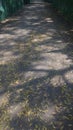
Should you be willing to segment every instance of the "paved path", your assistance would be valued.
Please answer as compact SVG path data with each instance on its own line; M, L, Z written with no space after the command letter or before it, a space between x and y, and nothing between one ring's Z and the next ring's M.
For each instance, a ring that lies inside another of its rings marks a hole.
M38 3L45 3L43 1L45 0L31 0L31 3L35 3L33 4Z
M0 29L0 130L67 130L73 130L72 126L73 118L72 116L73 112L72 108L73 102L73 95L72 91L73 83L73 51L71 47L72 41L69 36L69 29L65 28L66 26L60 17L61 16L57 17L54 11L50 5L40 4L29 5L25 6L23 10L19 12L17 16L13 17L6 22L3 22Z

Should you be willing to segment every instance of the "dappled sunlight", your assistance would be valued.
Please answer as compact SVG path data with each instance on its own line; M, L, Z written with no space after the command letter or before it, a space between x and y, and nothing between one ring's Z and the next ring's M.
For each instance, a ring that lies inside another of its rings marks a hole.
M37 72L32 70L33 71L29 71L26 73L24 73L24 79L27 80L27 79L30 80L43 77L47 75L47 73L45 72L39 72L41 71Z
M37 69L40 70L40 69L45 70L53 70L51 69L56 70L58 70L67 68L71 66L72 64L73 66L73 63L71 59L68 59L67 55L60 53L42 53L41 52L40 57L43 59L37 62L33 62L32 65L33 63L33 68L37 70Z
M14 82L10 82L12 83L8 86L11 87L16 87L20 85L23 85L25 81L23 83L21 80L17 80Z
M38 43L39 42L43 42L43 41L51 39L53 37L46 35L48 34L44 34L40 35L40 34L36 36L32 39L31 43L32 41L32 43L37 42Z
M14 59L18 60L17 59L22 57L22 54L19 52L22 52L25 48L24 44L25 42L24 40L23 44L20 38L21 37L24 35L27 35L28 31L26 32L24 31L22 35L22 30L20 30L15 32L17 33L13 35L8 34L4 34L0 35L1 40L0 41L0 49L1 47L0 52L0 65L3 64L8 64L6 63L16 60Z
M59 52L61 49L64 49L65 47L64 43L62 44L62 41L61 41L61 46L56 43L56 44L54 44L50 42L50 43L49 42L47 43L47 42L45 42L45 45L43 41L43 44L41 45L41 44L38 44L38 46L35 47L35 50L37 50L37 51L41 51L41 52L53 53L54 52L56 53L56 52ZM44 45L43 44L44 44ZM47 45L46 45L47 44Z
M62 76L60 75L56 75L58 76L54 76L50 81L50 84L54 87L61 87L65 85L66 84Z
M33 4L25 6L21 12L19 12L18 16L13 17L12 19L7 22L3 22L3 27L1 27L0 42L0 129L3 130L52 130L67 129L67 125L70 130L72 126L68 126L68 124L72 124L72 116L73 112L72 108L73 102L73 94L72 90L73 86L73 67L72 50L70 49L68 50L67 46L69 45L69 41L65 40L64 39L63 35L61 34L62 32L66 34L68 34L68 32L64 30L59 31L61 30L57 27L58 22L54 19L53 18L52 10L48 4L47 6L44 4ZM61 27L61 25L58 25L59 26Z
M8 109L8 113L10 114L10 117L14 118L22 109L21 102L20 104L16 104L12 106L11 105Z
M27 15L25 18L28 20L33 20L31 19L37 20L39 18L36 16L28 17ZM35 24L35 23L34 22L34 24Z
M6 93L2 95L0 95L0 107L3 105L4 106L8 104L9 100L9 95L10 94Z
M73 70L66 72L64 76L65 76L66 80L70 83L73 83Z
M21 30L23 29L19 29L14 31L15 33L14 37L16 38L15 35L19 37L20 36L24 36L24 37L30 33L30 30L25 30L27 29Z
M50 18L46 18L45 21L48 22L55 22Z
M9 106L7 110L9 115L10 115L11 118L15 118L16 116L20 116L24 113L21 112L25 110L27 111L26 107L28 106L28 100L25 101L17 104L12 104L14 105Z
M0 53L1 55L0 61L0 65L8 64L9 61L10 63L13 59L13 61L18 58L21 58L22 56L23 55L14 56L14 53L9 51L10 52L4 52L4 51Z
M54 120L55 116L54 116L56 113L56 109L55 105L54 105L50 103L49 104L46 108L44 105L42 109L39 109L38 114L39 118L45 122L49 123L50 122L52 121L50 120ZM46 105L46 104L45 103L45 105Z

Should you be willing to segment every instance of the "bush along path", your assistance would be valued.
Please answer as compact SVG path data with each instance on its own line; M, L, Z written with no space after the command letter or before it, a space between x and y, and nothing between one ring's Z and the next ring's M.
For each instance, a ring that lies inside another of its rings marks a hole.
M0 130L72 130L73 128L72 123L73 125L73 50L71 46L72 44L72 40L69 35L70 31L66 25L63 20L57 17L51 6L43 3L39 3L37 4L33 4L25 6L24 8L17 16L13 17L6 22L3 22L0 29Z

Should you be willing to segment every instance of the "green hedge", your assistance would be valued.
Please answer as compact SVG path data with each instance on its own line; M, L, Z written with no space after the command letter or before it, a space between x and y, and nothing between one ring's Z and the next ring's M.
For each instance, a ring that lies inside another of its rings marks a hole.
M73 22L73 0L44 0L45 2L48 1L49 3L49 1L53 3L54 7L56 7L56 9L57 9L63 14L65 14L63 15L67 18L65 19L72 20Z
M30 0L0 0L0 20L2 20L8 17L9 16L10 16L16 12L18 10L22 8L24 4L26 4L30 2ZM2 11L3 8L4 11Z

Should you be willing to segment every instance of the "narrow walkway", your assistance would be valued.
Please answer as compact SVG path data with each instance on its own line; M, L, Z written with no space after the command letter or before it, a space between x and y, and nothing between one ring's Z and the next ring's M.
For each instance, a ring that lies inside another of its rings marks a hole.
M31 0L30 2L35 4L38 3L44 3L43 0Z
M70 46L71 42L69 35L69 31L65 28L66 24L63 23L59 17L57 17L54 11L51 6L52 5L41 3L43 4L33 4L25 6L23 10L19 12L18 16L13 17L6 22L3 23L0 29L0 130L73 130L72 122L73 124L73 108L72 110L73 104L73 67L73 51Z

